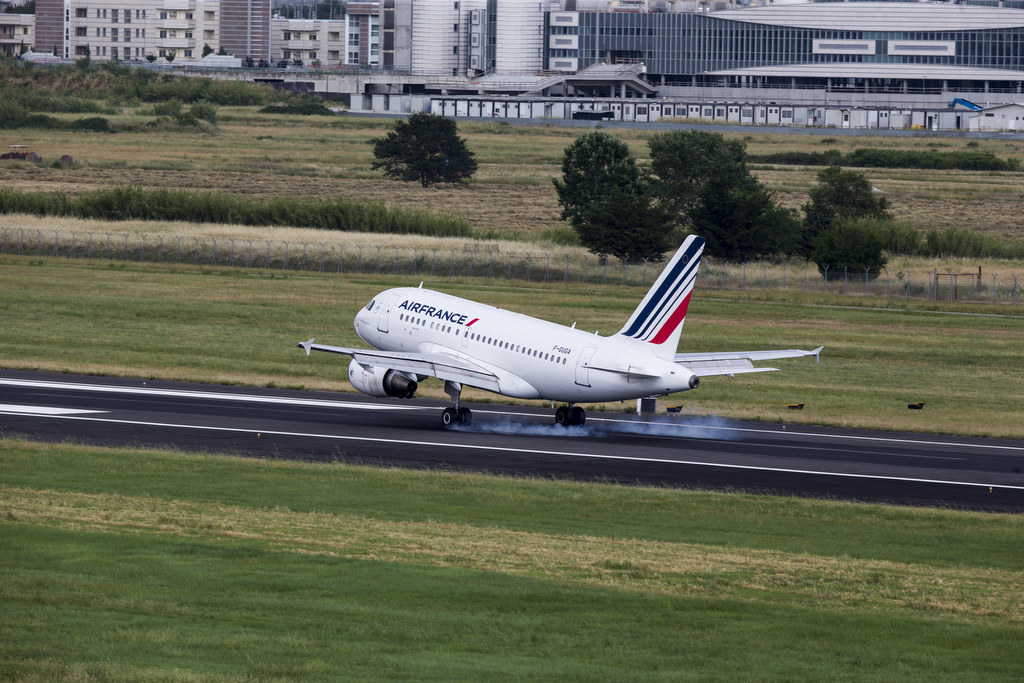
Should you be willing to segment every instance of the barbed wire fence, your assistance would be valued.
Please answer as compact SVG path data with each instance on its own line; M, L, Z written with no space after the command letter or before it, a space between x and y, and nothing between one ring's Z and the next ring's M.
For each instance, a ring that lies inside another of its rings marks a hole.
M658 277L664 264L645 260L635 263L590 255L577 256L540 251L504 252L495 245L462 249L343 244L339 242L292 242L279 240L9 228L0 228L0 254L131 262L147 262L346 274L401 275L428 278L475 278L632 286L649 286ZM934 269L923 272L879 270L820 271L815 264L731 263L704 257L696 285L701 290L763 290L814 291L893 298L1018 304L1024 294L1018 274L952 273Z

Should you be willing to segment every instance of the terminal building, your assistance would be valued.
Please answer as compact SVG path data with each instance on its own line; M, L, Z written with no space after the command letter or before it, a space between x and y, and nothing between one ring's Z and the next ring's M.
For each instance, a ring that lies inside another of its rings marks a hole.
M37 0L34 26L11 29L33 31L36 52L55 52L59 57L126 60L173 55L175 67L199 61L207 46L272 67L285 64L321 68L259 79L301 84L298 89L348 95L353 109L402 113L422 108L469 116L591 116L621 120L692 119L750 124L969 129L987 117L1015 128L1015 116L982 117L980 110L1024 102L1024 0L968 0L956 3L937 2L738 0L369 0L347 3L344 17L325 21L275 18L270 0Z

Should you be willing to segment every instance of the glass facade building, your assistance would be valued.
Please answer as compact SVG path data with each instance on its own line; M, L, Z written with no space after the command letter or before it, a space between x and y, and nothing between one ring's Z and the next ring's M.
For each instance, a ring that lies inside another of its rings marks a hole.
M596 63L643 62L649 80L664 85L746 85L815 87L849 81L851 87L874 88L904 87L907 81L931 82L934 87L981 81L1017 88L1024 77L1024 10L994 7L883 2L858 2L788 5L709 12L549 12L546 68L556 71L578 71Z

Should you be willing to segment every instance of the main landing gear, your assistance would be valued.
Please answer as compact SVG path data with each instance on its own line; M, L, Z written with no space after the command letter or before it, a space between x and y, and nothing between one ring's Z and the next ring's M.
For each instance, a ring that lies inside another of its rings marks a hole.
M573 426L584 426L586 419L585 411L581 408L571 403L567 406L561 406L555 410L555 424L566 427Z
M445 380L444 390L452 399L455 405L452 407L446 407L442 413L442 423L445 428L449 428L454 424L459 424L468 426L472 424L472 412L467 408L460 406L460 399L462 387L459 383Z

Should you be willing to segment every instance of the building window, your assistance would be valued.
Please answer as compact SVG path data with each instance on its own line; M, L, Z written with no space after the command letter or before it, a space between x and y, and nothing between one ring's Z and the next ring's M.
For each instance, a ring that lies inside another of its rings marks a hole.
M456 45L454 46L453 47L452 54L458 54L458 46Z
M359 46L360 42L358 33L350 33L348 39L348 45L355 47Z
M76 8L76 18L87 18L87 8Z
M167 30L160 30L159 33L159 37L162 38L167 38Z
M318 58L317 51L313 50L314 51L309 51L308 58L312 60L314 60Z
M317 34L315 33L310 33L308 39L311 41L316 41L317 39Z
M184 52L184 56L187 57L192 57L193 51L190 49L185 49Z
M75 35L78 37L87 37L87 27L76 27L76 31Z
M112 23L118 23L119 19L119 10L117 9L112 9L111 12L111 19Z
M457 33L459 29L458 23L454 23L453 26L453 32L455 32Z

